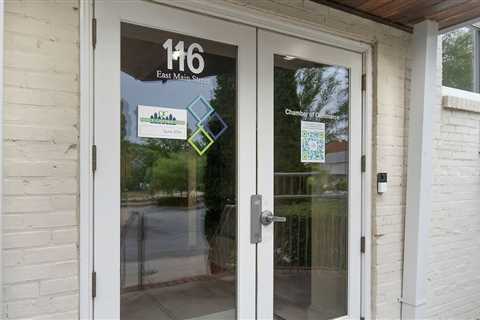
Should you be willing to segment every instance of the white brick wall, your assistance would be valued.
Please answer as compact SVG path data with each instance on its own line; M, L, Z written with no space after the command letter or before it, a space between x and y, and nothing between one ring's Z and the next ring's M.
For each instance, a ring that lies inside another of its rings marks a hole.
M474 100L445 96L435 109L436 124L434 128L434 166L433 189L433 204L430 233L431 245L428 282L429 281L427 302L428 316L435 319L480 319L480 163L480 102L478 98Z
M6 3L5 65L5 143L3 152L5 161L3 233L4 291L4 318L69 319L78 317L78 162L79 80L78 0L19 1L11 0ZM406 132L410 78L409 62L410 34L304 0L224 0L241 5L316 24L336 34L374 44L374 67L376 75L374 92L374 172L389 172L389 192L382 196L374 196L372 223L373 248L372 281L372 299L373 315L377 318L400 318L400 306L396 299L401 296L404 213L405 208ZM480 246L480 174L479 157L480 113L438 109L434 161L434 208L431 232L432 248L428 310L431 318L478 318L480 294L479 258Z
M63 0L54 1L12 0L5 3L5 65L4 156L5 166L4 171L3 254L4 303L3 318L8 319L26 318L41 319L69 319L78 318L78 137L79 101L79 14L77 1Z

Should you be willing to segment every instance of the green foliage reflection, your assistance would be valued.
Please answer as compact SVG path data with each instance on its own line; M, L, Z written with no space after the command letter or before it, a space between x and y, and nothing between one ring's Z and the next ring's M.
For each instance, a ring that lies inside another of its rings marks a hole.
M462 28L448 33L444 34L442 38L442 48L443 52L442 61L442 67L443 85L446 86L469 91L473 90L473 32L468 28Z

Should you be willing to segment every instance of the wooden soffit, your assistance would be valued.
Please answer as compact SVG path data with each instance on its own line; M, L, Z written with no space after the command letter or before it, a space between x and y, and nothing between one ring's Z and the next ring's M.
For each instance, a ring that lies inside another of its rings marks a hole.
M315 2L357 15L410 32L413 30L413 25L427 19L438 21L440 29L444 29L476 19L480 19L480 0L311 0Z

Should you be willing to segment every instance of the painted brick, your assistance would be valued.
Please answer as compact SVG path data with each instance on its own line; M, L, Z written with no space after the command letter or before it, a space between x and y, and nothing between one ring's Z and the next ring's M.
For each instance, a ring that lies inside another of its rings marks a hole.
M50 262L57 262L67 260L73 260L77 258L77 247L73 244L68 245L37 248L33 248L24 250L23 260L25 264L32 264Z
M51 231L33 231L31 232L5 233L3 236L3 247L6 249L14 248L31 247L45 245L49 243L51 238Z
M51 297L41 297L37 299L21 300L17 302L7 303L6 308L7 317L10 319L21 318L29 318L43 314L47 315L50 314L64 312L78 309L78 295L61 295L63 296Z
M25 178L17 179L10 178L4 180L4 194L9 195L31 195L54 194L75 194L78 190L78 184L75 178L52 179L38 178Z
M39 286L38 282L27 282L29 283L24 283L12 285L8 286L4 288L4 294L7 298L7 301L10 300L24 299L35 298L39 296Z
M41 142L64 143L75 143L77 140L77 129L74 127L50 127L50 128L26 125L4 125L4 138L9 141L37 141Z
M12 86L35 89L47 89L55 91L77 92L78 84L78 76L67 73L49 72L18 71L18 69L6 68L5 71L5 85Z
M480 267L480 203L478 196L480 189L480 103L452 97L445 97L435 108L436 120L434 128L434 137L435 141L433 157L434 166L433 197L433 205L430 230L431 240L429 271L428 278L427 313L428 317L438 319L477 319L480 315L480 277L478 271Z
M3 222L4 308L2 318L7 319L27 318L32 319L78 319L78 192L79 64L79 0L45 1L24 0L5 2L4 76L5 80L4 137L4 209Z
M10 141L6 140L4 144L4 148L5 156L10 158L34 161L46 161L51 160L55 161L66 160L76 160L78 157L77 143L58 144L51 141L47 142L19 141Z
M19 283L29 281L53 279L58 278L74 276L77 274L78 265L77 261L67 261L63 262L24 266L4 267L4 283L7 284Z
M5 111L4 118L5 122L12 125L17 125L21 124L26 125L39 125L48 126L52 125L56 126L61 125L66 127L71 126L78 126L78 111L72 108L63 108L43 106L40 107L24 105L18 104L20 105L8 105Z
M71 312L59 313L51 314L47 315L31 317L32 320L70 320L79 319L79 315L78 311L69 311Z
M49 295L61 293L66 292L73 292L78 290L79 285L77 277L71 277L67 278L57 279L52 280L40 281L40 295Z
M8 231L33 230L33 229L53 227L69 227L78 225L78 217L76 211L62 211L60 212L37 213L31 214L27 214L23 213L19 214L9 214L4 216L4 229ZM55 233L62 230L54 230L52 236L52 241L54 241Z
M23 254L21 250L4 250L2 258L3 266L13 266L20 265L22 264Z
M28 161L8 160L4 162L5 170L5 177L15 177L19 178L28 177L76 177L78 165L74 160L40 161Z
M78 228L65 228L67 229L57 230L53 231L52 236L52 241L54 244L58 244L76 242L78 241Z
M54 195L50 196L14 196L6 197L4 205L4 212L10 213L33 212L44 212L48 211L69 210L76 209L77 205L77 197L74 195Z

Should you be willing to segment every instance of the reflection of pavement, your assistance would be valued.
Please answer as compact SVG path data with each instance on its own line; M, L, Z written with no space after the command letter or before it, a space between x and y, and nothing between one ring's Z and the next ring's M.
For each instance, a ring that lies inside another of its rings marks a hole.
M346 305L347 297L345 272L318 269L316 270L304 270L300 271L296 270L281 269L275 271L275 280L274 284L275 296L274 306L275 318L280 320L285 319L291 320L295 319L324 320L337 318L346 315Z
M204 230L205 210L204 206L195 208L169 207L150 206L128 208L128 215L132 219L124 219L129 221L123 230L123 235L122 251L124 267L124 287L136 286L138 281L141 257L143 250L144 274L144 282L148 284L174 280L178 278L191 277L210 274L208 261L209 245L206 239ZM143 231L144 237L143 248L140 233L142 232L140 219L143 213Z
M132 291L121 294L121 319L170 320L185 319L194 320L226 320L235 318L235 285L234 276L228 277L209 277L204 280L174 284L166 287ZM345 279L344 273L332 271L317 270L313 276L312 293L306 292L305 283L312 280L311 276L303 272L275 272L275 319L282 320L295 320L299 319L320 320L332 319L344 315L346 306L342 303L346 302ZM313 291L321 292L317 296Z
M136 212L144 214L145 249L145 259L148 260L169 256L186 256L204 254L208 253L208 243L205 236L204 231L205 207L199 207L190 209L179 207L168 207L146 206L144 207L137 207L128 209L129 216ZM127 226L126 241L126 253L127 261L136 261L137 257L137 235L138 221L134 220L132 224Z
M140 290L121 294L121 319L167 320L188 319L210 319L208 320L219 319L226 320L235 318L235 282L233 277L228 277L218 278L212 277L207 280L184 283L168 287Z

